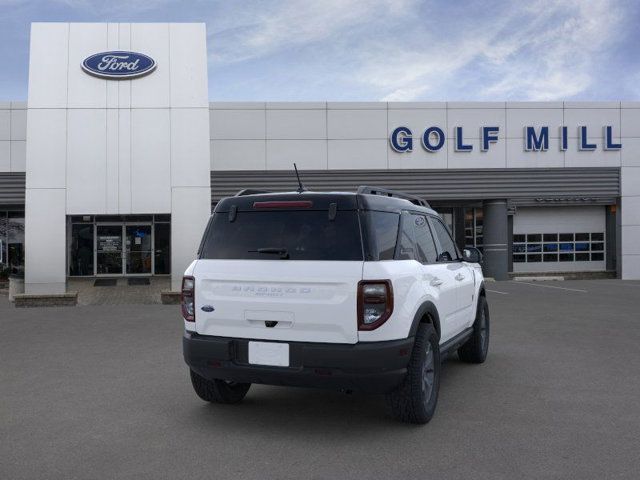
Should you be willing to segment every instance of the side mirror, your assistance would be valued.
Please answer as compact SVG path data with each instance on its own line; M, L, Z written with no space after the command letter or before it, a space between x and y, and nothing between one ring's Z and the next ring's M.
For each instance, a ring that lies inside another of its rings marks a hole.
M437 258L436 261L439 262L450 262L453 260L449 252L445 251L441 253L440 253Z
M472 247L468 247L463 250L463 261L471 263L481 263L483 255L478 248Z

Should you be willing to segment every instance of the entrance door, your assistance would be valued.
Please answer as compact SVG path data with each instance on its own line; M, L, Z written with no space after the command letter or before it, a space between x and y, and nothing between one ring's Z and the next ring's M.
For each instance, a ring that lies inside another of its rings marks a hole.
M146 225L127 225L124 227L125 231L125 241L126 253L125 257L126 269L126 274L152 274L153 245L151 232L152 230L151 224Z
M153 249L152 224L135 224L131 225L115 224L96 224L96 275L150 275L153 271Z
M123 256L122 225L96 225L96 273L99 275L121 275L123 272Z

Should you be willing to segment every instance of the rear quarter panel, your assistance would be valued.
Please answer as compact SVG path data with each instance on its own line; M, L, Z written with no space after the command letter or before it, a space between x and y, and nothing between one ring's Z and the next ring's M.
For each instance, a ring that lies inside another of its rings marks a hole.
M375 330L358 332L359 341L364 342L383 341L407 338L409 334L413 320L419 307L426 301L432 301L437 307L438 303L437 290L428 287L428 280L423 279L423 273L420 262L413 260L392 261L364 262L363 271L363 280L381 280L388 279L392 281L394 301L393 312L391 316L385 323Z

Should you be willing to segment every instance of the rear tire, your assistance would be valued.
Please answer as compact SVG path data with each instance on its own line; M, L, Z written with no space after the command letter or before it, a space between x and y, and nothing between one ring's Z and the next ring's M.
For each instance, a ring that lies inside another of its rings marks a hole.
M473 327L473 331L471 336L458 350L458 355L461 361L469 363L482 364L486 359L489 345L490 321L488 304L484 296L479 296L476 318Z
M431 324L421 323L418 328L413 349L407 370L407 374L402 384L394 391L387 395L387 402L391 409L394 418L403 422L418 424L424 424L430 421L435 412L438 396L441 366L438 335Z
M250 383L238 383L215 379L209 380L199 375L192 370L190 370L191 381L196 394L202 399L209 402L223 404L236 404L241 402L246 395L251 385Z

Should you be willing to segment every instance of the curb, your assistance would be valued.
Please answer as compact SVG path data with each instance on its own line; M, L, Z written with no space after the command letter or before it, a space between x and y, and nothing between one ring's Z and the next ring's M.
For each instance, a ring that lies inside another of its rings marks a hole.
M515 281L563 281L566 279L562 276L519 276L512 279Z

